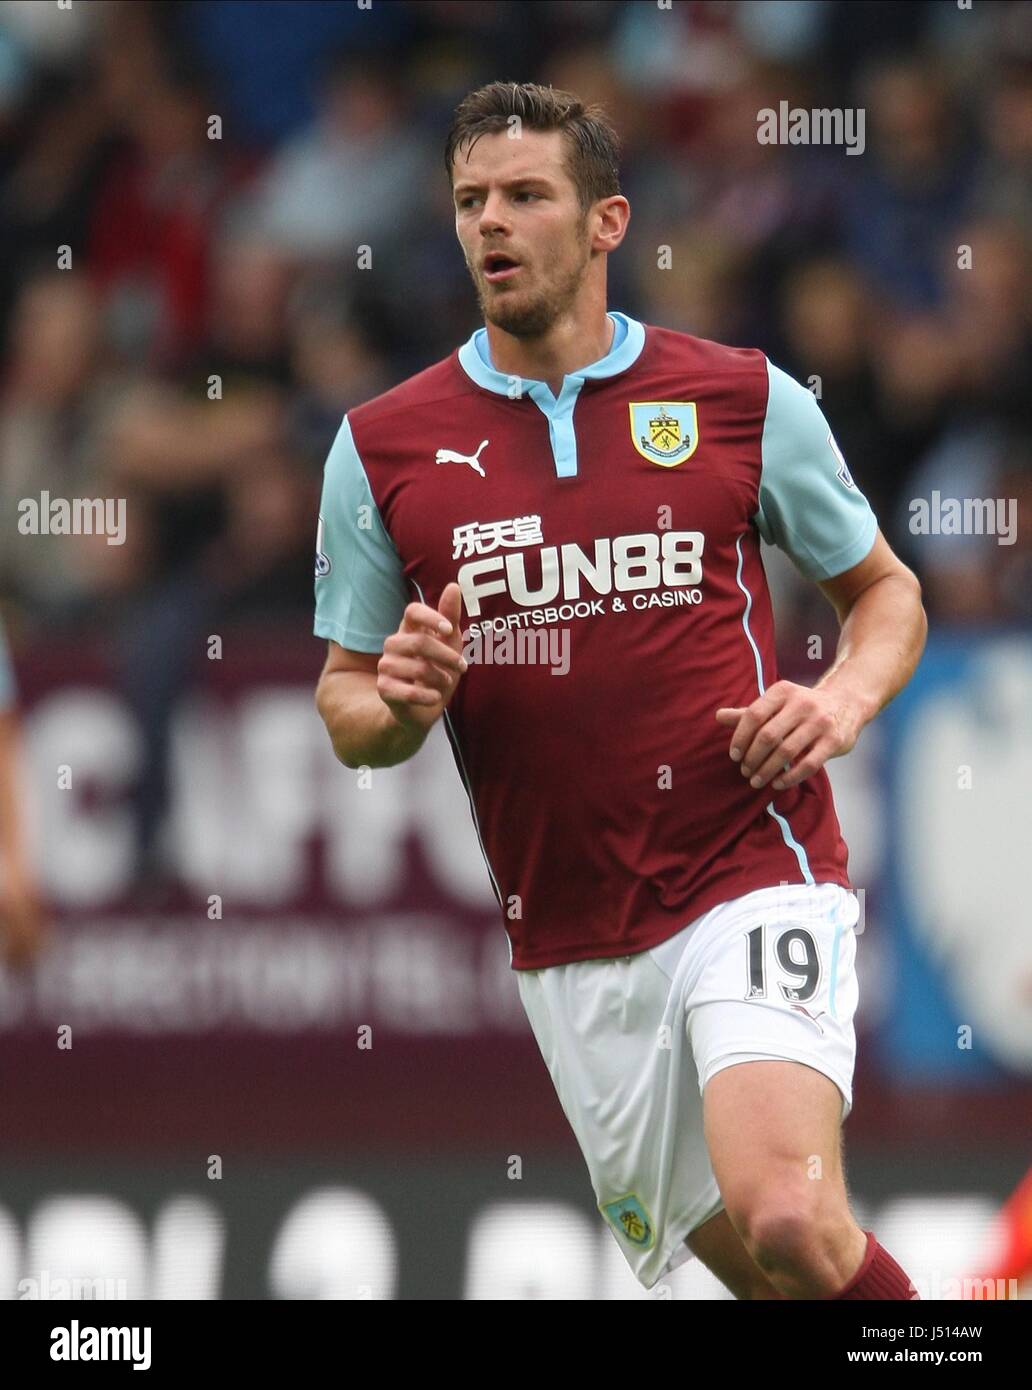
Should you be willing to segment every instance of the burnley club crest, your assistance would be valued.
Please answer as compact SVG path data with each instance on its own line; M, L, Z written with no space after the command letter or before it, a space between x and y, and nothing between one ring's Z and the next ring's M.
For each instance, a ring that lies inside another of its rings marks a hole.
M629 404L631 437L636 450L649 461L664 467L673 467L685 461L695 452L699 439L696 404L692 402L640 402Z

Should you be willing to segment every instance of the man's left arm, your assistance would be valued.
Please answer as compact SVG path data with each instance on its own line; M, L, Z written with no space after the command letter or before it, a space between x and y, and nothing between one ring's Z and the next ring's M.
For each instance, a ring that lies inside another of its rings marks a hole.
M828 759L851 751L861 731L911 678L924 646L927 626L918 579L894 553L878 527L874 512L853 478L823 414L811 392L767 360L768 395L761 446L758 510L753 519L762 538L786 552L803 576L818 585L837 611L841 630L834 662L813 688L779 680L747 706L718 708L715 718L730 730L729 754L756 789L770 784L775 791L795 785L819 770Z
M730 755L757 789L770 783L775 791L793 786L817 772L828 759L850 752L862 730L909 681L921 657L928 629L917 576L896 556L880 531L865 559L836 577L816 582L837 611L841 629L835 660L813 688L779 680L748 707L718 709L717 720L733 728Z

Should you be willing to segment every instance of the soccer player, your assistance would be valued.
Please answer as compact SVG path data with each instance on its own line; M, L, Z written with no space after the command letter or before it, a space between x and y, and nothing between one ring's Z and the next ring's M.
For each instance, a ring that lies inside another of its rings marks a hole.
M4 633L0 627L0 946L4 960L9 966L23 967L39 953L45 938L44 920L29 863L24 826L23 798L20 794L20 742L15 707L15 685Z
M619 187L615 136L603 111L538 84L490 83L458 106L445 150L459 240L486 324L446 358L346 414L327 460L317 544L315 632L330 642L315 698L338 758L349 767L394 765L412 756L443 718L496 894L522 1001L589 1171L599 1207L639 1281L647 1288L695 1254L740 1298L903 1299L913 1295L907 1275L849 1211L840 1130L853 1102L856 903L824 763L852 749L862 729L912 676L927 629L918 582L889 548L812 395L754 349L734 349L606 311L607 258L624 240L630 208ZM841 626L836 658L813 689L778 679L772 614L759 538L778 544L835 607ZM562 637L570 644L566 675L540 660L477 662L486 638Z

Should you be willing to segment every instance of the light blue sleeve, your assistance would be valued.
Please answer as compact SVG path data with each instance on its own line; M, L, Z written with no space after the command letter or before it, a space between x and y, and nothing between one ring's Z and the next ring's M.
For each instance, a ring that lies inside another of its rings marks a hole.
M5 637L2 627L0 627L0 711L5 710L13 706L15 702L16 690L13 673Z
M354 651L381 653L385 638L397 630L410 597L404 579L402 562L381 520L346 415L326 460L316 546L314 633Z
M783 371L768 361L769 396L762 440L762 461L758 511L754 519L762 537L787 553L805 577L814 581L834 577L866 558L877 536L877 519L866 498L857 487L814 395Z

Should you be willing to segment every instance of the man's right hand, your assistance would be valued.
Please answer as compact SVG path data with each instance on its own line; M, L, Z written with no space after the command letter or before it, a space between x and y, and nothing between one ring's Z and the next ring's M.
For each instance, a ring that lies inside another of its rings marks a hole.
M403 728L426 733L440 717L449 703L468 664L462 656L461 589L457 582L450 582L442 591L439 610L415 601L407 606L399 630L386 639L377 667L377 693Z

